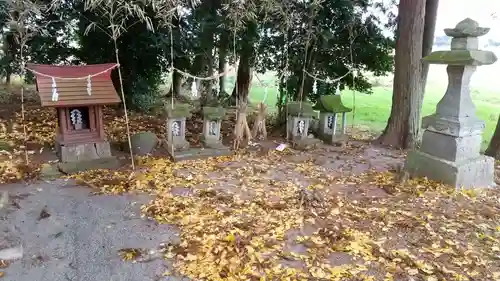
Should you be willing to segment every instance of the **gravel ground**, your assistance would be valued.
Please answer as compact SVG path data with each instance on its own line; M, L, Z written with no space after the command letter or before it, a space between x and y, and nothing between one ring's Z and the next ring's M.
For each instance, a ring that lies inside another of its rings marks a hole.
M140 217L140 206L151 198L142 195L106 196L91 195L88 188L77 186L71 182L60 180L49 182L39 182L29 185L1 185L0 190L8 190L10 195L8 207L0 211L0 249L21 245L25 254L21 260L14 261L4 270L5 276L0 280L5 281L123 281L183 280L181 278L160 276L169 268L162 259L139 263L122 261L118 251L124 248L156 249L160 243L174 243L179 240L175 228L167 225L159 225L152 221Z

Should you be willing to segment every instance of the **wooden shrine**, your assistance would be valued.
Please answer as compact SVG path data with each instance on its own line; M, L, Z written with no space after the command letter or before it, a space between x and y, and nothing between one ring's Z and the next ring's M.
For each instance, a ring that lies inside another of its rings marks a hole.
M77 66L63 66L28 64L27 68L35 74L37 91L40 97L42 107L54 107L57 111L58 124L56 138L56 150L61 162L78 162L111 157L110 145L106 138L103 123L103 105L117 104L121 102L111 80L111 72L118 64L106 64L87 65Z

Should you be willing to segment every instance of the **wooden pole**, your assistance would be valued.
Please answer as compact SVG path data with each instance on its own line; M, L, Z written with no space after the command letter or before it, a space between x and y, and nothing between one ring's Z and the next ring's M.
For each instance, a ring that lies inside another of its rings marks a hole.
M118 65L118 70L120 85L121 95L124 108L125 119L126 123L126 129L129 148L131 160L132 169L135 170L135 164L134 157L132 149L132 145L131 140L128 113L125 99L123 81L121 71L121 67L119 59L119 52L117 46L117 39L113 38L114 42L115 50L116 61Z
M23 130L24 138L24 148L25 160L26 164L29 164L28 150L27 145L27 131L25 119L25 107L24 102L25 104L24 93L25 71L23 48L24 48L24 44L22 40L24 40L24 38L20 38L21 44L20 48L21 70L21 113Z

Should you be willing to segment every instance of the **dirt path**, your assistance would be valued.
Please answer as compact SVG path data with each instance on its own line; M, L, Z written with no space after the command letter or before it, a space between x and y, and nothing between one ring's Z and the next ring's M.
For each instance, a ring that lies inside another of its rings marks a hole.
M78 187L70 182L60 180L52 182L38 182L29 186L17 185L1 186L10 191L11 197L9 207L0 211L0 248L23 245L24 257L20 260L12 262L7 268L1 269L5 274L1 281L91 281L95 280L106 281L133 281L180 280L171 277L168 279L160 277L167 269L162 259L141 263L123 262L118 251L124 248L156 249L161 243L168 243L178 239L173 228L166 225L158 225L154 222L140 217L140 206L150 199L146 196L92 196L87 188Z

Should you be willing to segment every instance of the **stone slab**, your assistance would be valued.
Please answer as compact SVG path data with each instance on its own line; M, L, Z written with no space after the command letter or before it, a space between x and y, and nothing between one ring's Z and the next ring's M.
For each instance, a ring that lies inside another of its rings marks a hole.
M349 139L348 135L344 134L338 134L333 136L330 134L321 134L318 136L324 143L328 144L333 145L333 144L344 143L348 141Z
M317 146L321 144L323 142L319 139L313 138L307 138L303 139L297 139L293 141L292 142L293 147L294 149L303 150L309 150L317 148Z
M58 178L63 174L60 172L57 164L46 164L48 163L41 165L41 167L40 174L43 179L49 179L47 180Z
M164 143L163 147L164 146L168 151L171 151L172 150L172 146L175 151L180 151L189 150L190 148L190 144L188 141L181 139L176 139L178 140L174 140L173 143L169 142Z
M431 180L438 181L452 186L456 188L487 188L495 186L494 179L494 159L490 157L481 155L477 157L458 162L447 161L420 151L413 151L408 154L405 167L410 174L415 177L426 177Z
M107 157L105 158L101 158L93 160L74 162L58 163L58 167L60 171L66 174L73 174L90 170L107 169L117 169L122 165L118 159L114 157Z
M134 134L131 138L132 148L134 155L142 156L145 155L151 154L157 145L158 143L158 139L156 135L154 133L150 132L139 132L141 133Z
M205 149L226 149L227 147L223 145L220 141L216 140L208 139L203 139L202 137L201 142L202 144Z
M206 148L192 148L188 150L181 151L177 151L174 153L169 153L173 161L176 162L190 160L205 159L211 157L215 157L228 156L232 154L232 151L227 147L222 147L218 149Z

